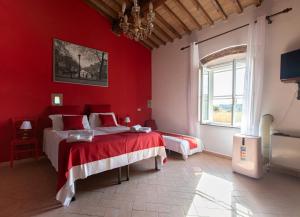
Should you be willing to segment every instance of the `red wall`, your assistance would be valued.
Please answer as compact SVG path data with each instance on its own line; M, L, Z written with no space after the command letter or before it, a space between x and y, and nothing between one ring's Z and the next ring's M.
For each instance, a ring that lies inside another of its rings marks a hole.
M131 117L134 123L142 123L151 116L151 110L147 108L147 100L151 98L151 52L139 44L124 37L115 36L107 19L100 15L80 0L0 0L0 25L1 29L0 40L0 97L1 101L0 124L0 161L7 161L9 156L9 142L11 137L9 121L10 117L29 116L41 117L51 102L51 93L64 93L64 105L70 105L99 104L108 103L112 105L112 109L121 117L127 115ZM77 44L109 52L109 88L71 84L55 83L52 80L52 44L53 38L64 40ZM137 108L142 108L142 112L138 112Z

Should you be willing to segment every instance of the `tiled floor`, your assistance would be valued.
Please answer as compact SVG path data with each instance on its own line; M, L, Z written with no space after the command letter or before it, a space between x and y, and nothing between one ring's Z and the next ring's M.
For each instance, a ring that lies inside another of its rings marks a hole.
M45 158L38 161L28 161L17 164L14 169L4 166L0 166L0 216L7 217L14 216L18 217L29 216L79 217L92 216L99 216L112 217L117 216L128 217L174 217L207 216L229 217L238 216L246 217L253 216L275 216L290 217L300 216L300 179L271 172L258 181L231 172L231 161L205 154L197 154L184 161L173 152L162 171L154 171L154 160L151 159L136 163L131 166L131 180L116 186L116 171L112 171L90 177L85 180L78 182L77 187L76 201L66 208L55 201L56 174L49 161Z

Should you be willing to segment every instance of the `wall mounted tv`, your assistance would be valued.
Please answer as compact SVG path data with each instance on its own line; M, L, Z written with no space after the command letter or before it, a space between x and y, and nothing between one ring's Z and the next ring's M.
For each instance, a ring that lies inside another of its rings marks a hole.
M281 57L281 70L280 77L281 81L286 82L300 82L300 49L298 50L297 50L282 54Z

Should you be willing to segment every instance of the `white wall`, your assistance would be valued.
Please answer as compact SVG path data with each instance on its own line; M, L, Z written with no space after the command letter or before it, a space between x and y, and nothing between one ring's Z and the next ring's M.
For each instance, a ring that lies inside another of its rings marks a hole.
M277 12L288 7L293 7L292 11L274 18L274 23L267 26L267 31L266 66L264 85L264 91L263 114L268 113L272 114L275 118L274 127L280 130L300 134L300 102L296 100L295 94L296 88L295 84L282 84L279 79L280 65L280 54L284 52L300 48L300 30L299 26L300 14L300 0L265 0L263 4L260 8L252 7L246 9L243 14L231 16L228 21L222 21L214 25L214 27L208 27L200 31L191 34L157 49L152 52L152 94L153 118L157 121L158 127L162 130L181 133L187 133L186 93L187 89L187 73L189 69L189 50L180 51L180 48L189 44L193 41L199 41L255 20L256 16ZM232 136L240 131L238 129L201 125L201 138L207 150L226 155L231 155L232 141ZM209 41L205 42L200 45L200 58L220 49L233 45L247 43L247 27Z

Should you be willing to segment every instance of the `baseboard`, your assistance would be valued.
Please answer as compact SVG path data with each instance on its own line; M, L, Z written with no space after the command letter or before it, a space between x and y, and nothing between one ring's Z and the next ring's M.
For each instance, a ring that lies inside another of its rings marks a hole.
M225 155L218 153L205 150L203 150L203 154L204 153L218 157L227 159L232 160L232 157L230 156Z
M294 176L300 178L300 170L296 170L282 166L274 164L271 164L270 169L272 171L273 171L289 175Z

